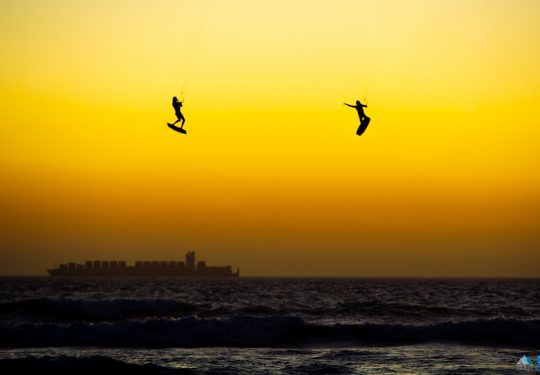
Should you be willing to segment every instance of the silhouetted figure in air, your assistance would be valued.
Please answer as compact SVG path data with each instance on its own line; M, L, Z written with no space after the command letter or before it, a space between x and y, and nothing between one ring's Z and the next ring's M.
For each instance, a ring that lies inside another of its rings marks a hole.
M356 109L360 120L360 124L357 130L357 135L359 136L363 134L369 124L370 121L370 117L366 116L363 109L364 107L367 108L367 105L362 104L358 99L355 104L357 105L352 105L345 103L343 104L345 105Z
M168 122L168 126L172 129L184 134L188 134L187 133L183 128L185 122L185 118L181 112L182 102L177 99L177 97L173 97L172 104L173 108L174 108L177 119L173 124L169 123ZM181 121L181 126L179 127L175 126L177 122Z

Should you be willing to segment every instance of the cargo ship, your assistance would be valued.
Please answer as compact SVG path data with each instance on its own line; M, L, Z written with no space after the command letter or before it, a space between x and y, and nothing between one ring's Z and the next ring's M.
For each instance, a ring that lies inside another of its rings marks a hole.
M73 263L60 264L58 268L47 269L48 274L52 277L76 278L83 277L142 277L146 278L151 277L176 278L238 278L240 272L238 268L234 273L231 266L207 266L204 261L195 262L195 251L188 251L185 256L185 261L136 261L133 265L129 265L124 261L87 261L83 264Z

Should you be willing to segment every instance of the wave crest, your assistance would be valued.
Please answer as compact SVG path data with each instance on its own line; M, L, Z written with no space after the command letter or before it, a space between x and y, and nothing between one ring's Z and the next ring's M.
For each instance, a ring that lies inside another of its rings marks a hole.
M531 346L537 345L540 334L540 320L493 319L449 322L419 325L395 324L373 324L375 323L323 325L307 323L299 317L287 316L256 317L252 316L239 316L230 318L214 319L204 319L193 317L174 319L166 319L160 318L114 322L91 323L87 322L33 324L27 323L9 324L0 324L0 347L9 347L98 346L115 347L210 347L214 346L233 347L274 347L312 345L345 345L360 346L376 344L402 344L444 341L482 345Z

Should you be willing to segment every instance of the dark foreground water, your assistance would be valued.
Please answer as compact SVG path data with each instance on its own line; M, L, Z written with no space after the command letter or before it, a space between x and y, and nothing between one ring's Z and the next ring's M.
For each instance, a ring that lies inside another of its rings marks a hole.
M235 374L239 373L334 374L364 373L368 374L407 373L444 374L525 373L530 371L516 370L516 363L525 354L534 362L540 353L540 280L338 279L270 279L206 280L57 280L46 278L0 278L0 373L16 373L24 370L57 373L92 374L105 371L121 374Z

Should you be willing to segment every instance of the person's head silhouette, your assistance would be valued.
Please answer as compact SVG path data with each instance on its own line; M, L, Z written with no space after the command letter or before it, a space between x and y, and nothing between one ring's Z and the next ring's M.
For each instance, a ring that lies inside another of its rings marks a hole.
M359 100L356 100L356 104L359 105L361 104Z
M174 100L175 102L179 100L177 98L175 95L173 98L173 102Z

